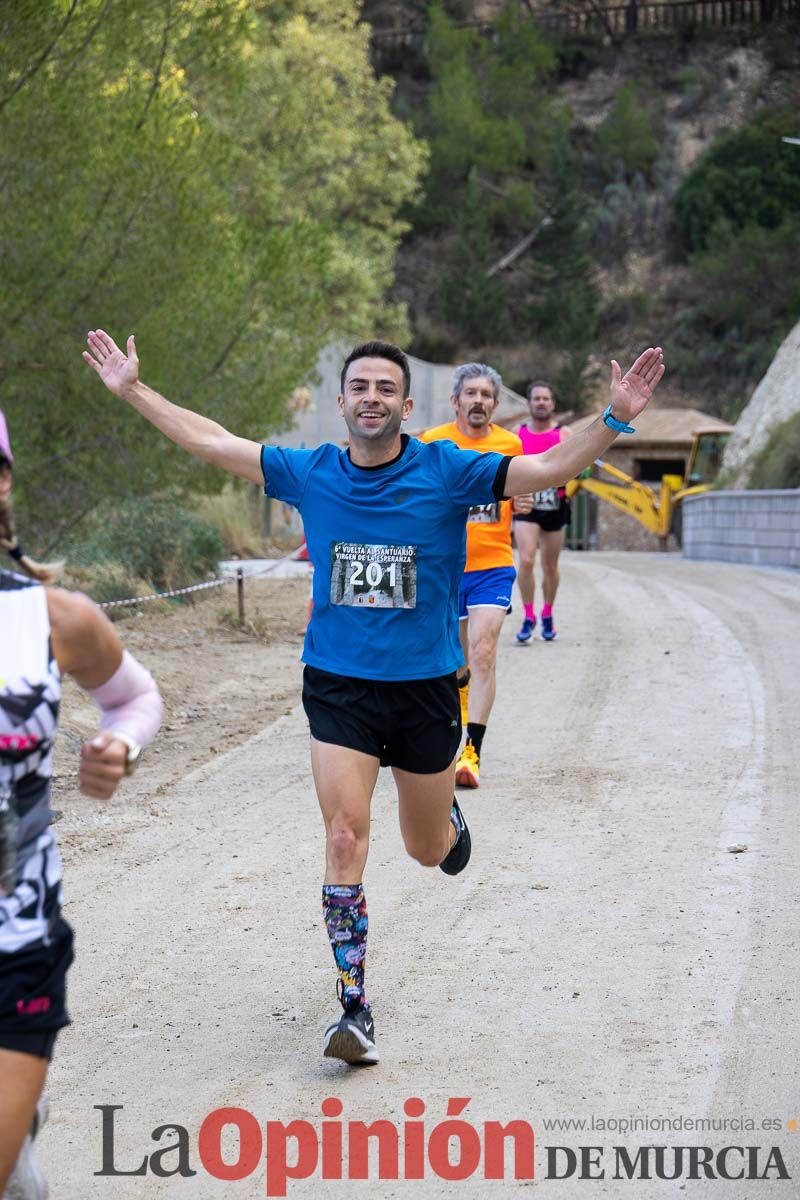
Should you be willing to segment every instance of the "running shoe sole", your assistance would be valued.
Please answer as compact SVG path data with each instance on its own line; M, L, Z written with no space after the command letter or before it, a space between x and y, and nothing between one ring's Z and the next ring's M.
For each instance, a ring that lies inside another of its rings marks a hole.
M479 787L479 778L477 778L469 767L463 767L457 770L455 780L456 786L474 789Z
M324 1042L324 1056L338 1059L352 1065L373 1065L379 1062L379 1054L374 1042L372 1042L351 1023L344 1018L326 1031Z

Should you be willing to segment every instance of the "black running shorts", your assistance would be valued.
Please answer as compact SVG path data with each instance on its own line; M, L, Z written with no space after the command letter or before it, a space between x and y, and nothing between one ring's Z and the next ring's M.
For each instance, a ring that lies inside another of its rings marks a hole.
M571 509L570 502L566 497L562 497L558 509L533 509L527 514L514 514L514 520L538 524L544 532L557 532L569 524L571 516Z
M332 674L307 665L303 677L303 703L309 721L311 734L317 741L343 746L378 758L382 766L396 767L412 773L428 775L444 771L452 762L460 745L461 727L459 698L456 674L421 680L401 681L371 681Z
M73 934L70 925L60 917L56 920L49 944L39 941L18 951L0 953L0 1048L26 1053L50 1060L58 1031L70 1023L66 1008L66 974L73 960Z

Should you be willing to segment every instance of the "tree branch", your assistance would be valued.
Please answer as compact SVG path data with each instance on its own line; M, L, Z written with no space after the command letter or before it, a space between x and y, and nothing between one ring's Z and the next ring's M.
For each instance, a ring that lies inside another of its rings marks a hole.
M486 277L489 278L512 265L533 243L543 229L552 223L552 218L545 216L533 231L528 234L486 272Z
M41 54L18 79L6 96L0 99L0 111L5 107L29 80L33 77L49 58L58 41L66 30L79 4L79 0L73 0L61 26L52 41Z
M186 388L182 394L184 398L199 387L205 384L219 372L243 336L253 317L254 314L252 308L221 350L215 361L203 377Z
M113 185L109 185L101 199L99 206L73 253L52 279L47 281L33 298L28 308L22 311L9 321L9 328L15 327L33 311L37 309L40 303L56 284L61 281L81 256L86 244L92 236L96 235L98 222L113 193Z
M62 85L67 82L77 67L81 57L91 43L100 27L110 11L113 0L105 0L102 10L95 23L90 28L86 36L81 44L76 51L71 65L61 80Z
M154 72L153 83L148 95L141 115L135 127L136 131L141 129L145 121L150 106L160 86L162 70L171 31L171 3L167 2L167 18L164 29L158 62Z

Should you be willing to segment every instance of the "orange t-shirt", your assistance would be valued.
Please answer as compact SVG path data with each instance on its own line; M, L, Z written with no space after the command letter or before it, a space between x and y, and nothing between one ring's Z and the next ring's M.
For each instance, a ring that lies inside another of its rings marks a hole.
M514 565L511 541L512 504L509 499L471 508L467 524L467 548L466 571L484 570ZM488 435L478 438L472 438L462 433L454 421L428 430L419 437L421 441L450 440L461 448L485 452L492 451L507 456L515 456L523 453L521 438L500 426L490 425Z

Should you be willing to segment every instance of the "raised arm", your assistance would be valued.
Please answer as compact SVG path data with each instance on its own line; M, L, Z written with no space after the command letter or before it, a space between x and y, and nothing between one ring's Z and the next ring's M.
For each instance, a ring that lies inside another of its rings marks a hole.
M261 465L261 445L254 441L233 435L219 424L192 411L173 404L139 380L139 364L134 337L130 336L127 342L127 355L120 350L109 335L98 329L87 334L88 351L83 351L83 357L111 392L125 400L170 439L196 457L252 482L263 484Z
M601 417L581 432L566 439L542 454L517 456L510 461L504 494L509 497L562 485L576 476L605 452L618 436L617 432L607 426ZM610 396L612 417L629 425L646 406L664 373L663 354L661 348L649 348L640 355L624 377L616 360L611 363L612 374Z

